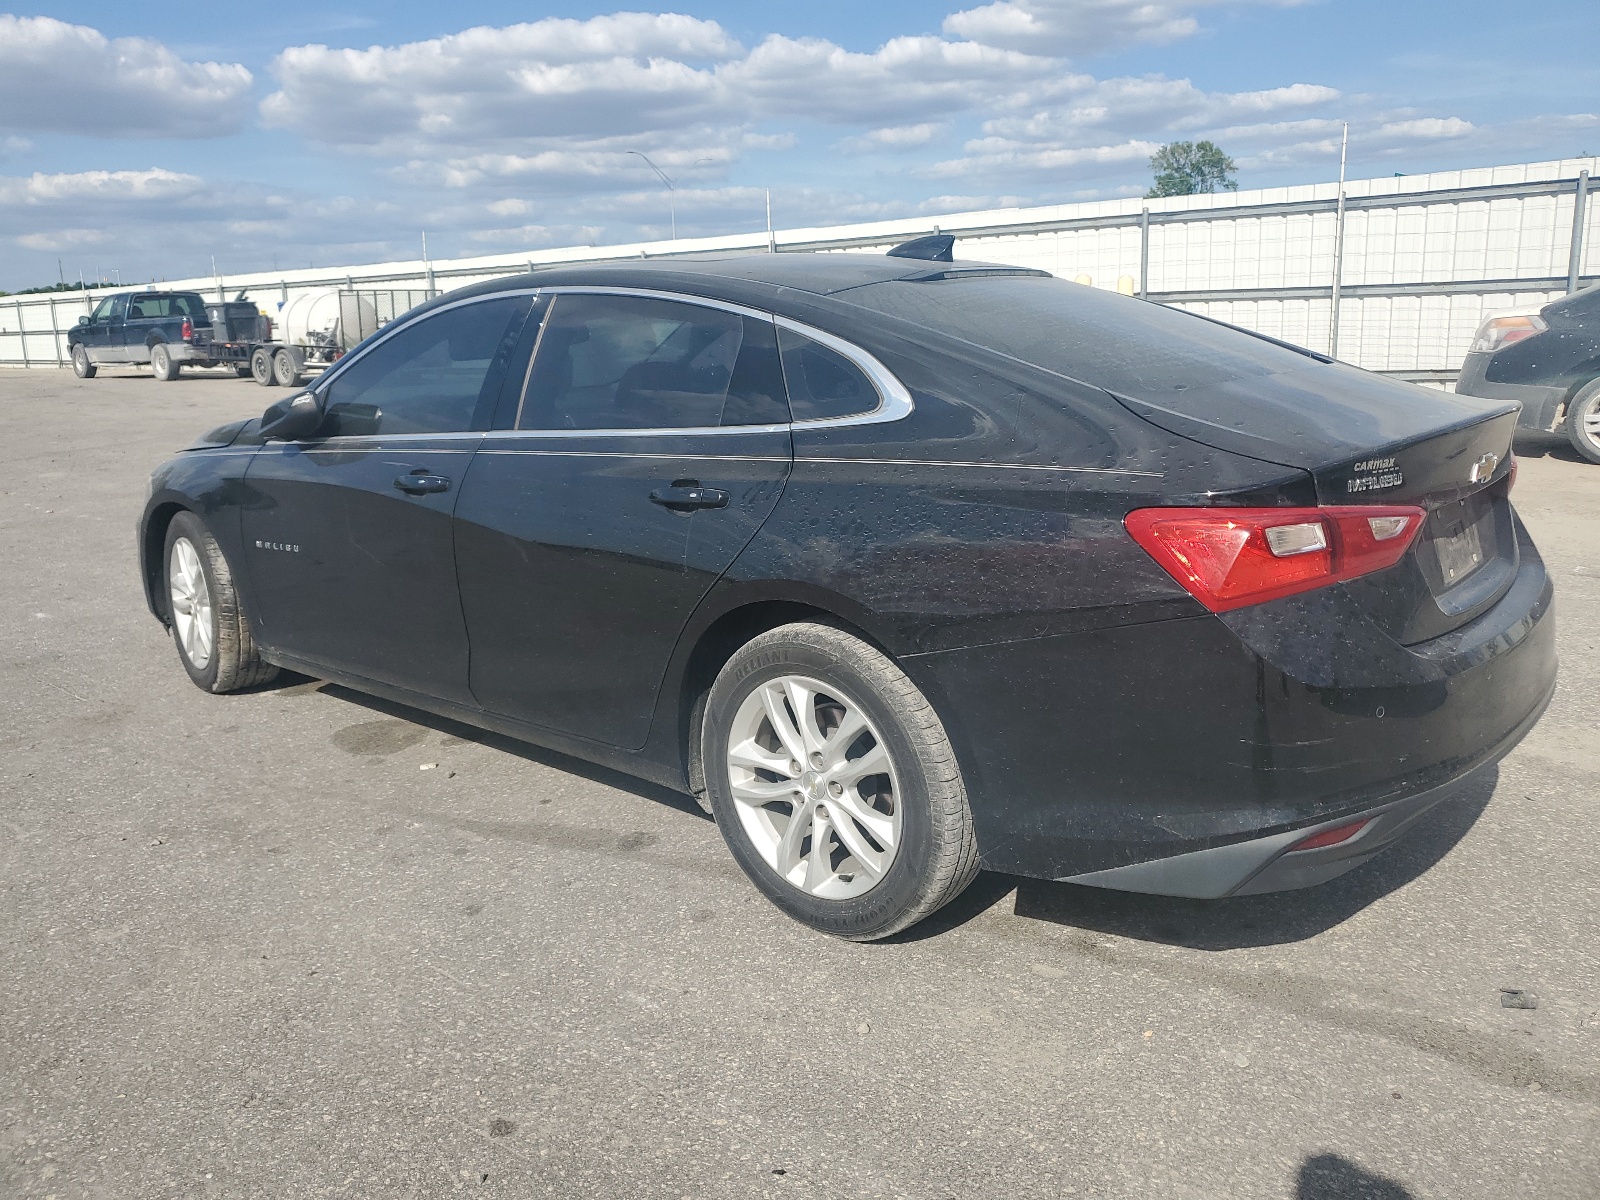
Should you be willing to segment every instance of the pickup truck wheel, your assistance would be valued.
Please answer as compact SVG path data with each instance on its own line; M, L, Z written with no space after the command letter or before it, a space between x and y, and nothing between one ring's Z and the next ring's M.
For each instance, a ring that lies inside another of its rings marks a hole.
M74 346L72 353L72 362L74 373L78 378L87 379L96 377L97 367L90 361L85 347L81 344Z
M287 348L280 348L273 357L273 372L279 385L292 388L300 385L304 379L293 352Z
M1576 451L1590 462L1600 464L1600 379L1594 379L1583 387L1570 401L1565 422L1567 436Z
M174 360L168 347L163 343L158 343L151 348L151 365L152 373L157 380L172 381L178 377L181 364Z
M179 658L191 680L204 691L225 693L267 682L277 675L277 668L263 661L256 650L250 625L242 608L229 565L215 539L195 514L183 511L172 519L165 541L167 612Z
M270 387L277 385L272 356L266 348L257 348L252 353L249 370L250 375L259 386Z

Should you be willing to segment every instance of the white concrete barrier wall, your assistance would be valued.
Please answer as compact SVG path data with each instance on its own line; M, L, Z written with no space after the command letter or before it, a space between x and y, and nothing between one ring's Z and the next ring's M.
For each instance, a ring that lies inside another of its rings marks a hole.
M1580 248L1577 275L1583 284L1600 275L1600 205L1587 181L1600 174L1600 159L1586 158L1347 182L1337 351L1340 358L1369 369L1443 378L1457 369L1482 318L1501 309L1543 304L1567 291L1575 235ZM1339 223L1337 183L1245 192L982 211L852 225L778 230L770 243L779 252L882 249L935 228L957 236L957 256L1039 268L1101 288L1131 290L1318 350L1329 350ZM548 264L770 248L766 232L603 247L570 247L458 260L415 261L169 281L157 285L230 297L242 289L270 312L294 291L329 287L450 289ZM67 363L65 331L109 290L0 299L0 365L53 367ZM1581 225L1573 220L1580 193L1586 200Z

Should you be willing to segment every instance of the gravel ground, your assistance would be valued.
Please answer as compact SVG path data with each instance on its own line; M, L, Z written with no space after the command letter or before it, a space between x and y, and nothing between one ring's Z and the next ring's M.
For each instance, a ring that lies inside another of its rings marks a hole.
M1494 774L1373 864L1311 892L1210 903L1162 900L985 875L955 907L895 945L861 946L820 938L781 916L744 881L692 801L581 763L310 681L218 698L192 687L139 594L132 534L149 469L194 434L276 396L234 379L3 371L0 395L0 1193L8 1197L413 1196L796 1197L1593 1197L1600 1193L1600 821L1600 623L1600 472L1550 438L1524 444L1516 498L1557 579L1563 681L1547 717ZM1536 1009L1501 1006L1510 987L1536 995Z

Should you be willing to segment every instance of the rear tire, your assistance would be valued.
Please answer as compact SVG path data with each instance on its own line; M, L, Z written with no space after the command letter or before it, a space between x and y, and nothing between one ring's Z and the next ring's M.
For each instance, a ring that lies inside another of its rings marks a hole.
M75 375L81 379L93 379L98 371L96 365L90 361L86 349L81 343L73 347L72 356L72 364Z
M959 766L943 725L925 697L892 660L858 637L832 626L807 622L785 625L754 638L732 656L710 689L702 732L704 775L713 815L734 858L760 890L788 915L821 932L860 942L887 937L921 920L961 894L978 871L976 839ZM810 720L794 719L803 708Z
M163 562L167 614L181 663L195 685L211 693L227 693L271 681L279 670L260 658L228 564L214 538L195 514L183 511L173 518L165 538Z
M257 348L252 353L248 372L259 386L268 387L277 386L272 356L266 348Z
M151 347L151 369L155 378L162 381L172 381L178 378L181 364L172 357L170 350L165 343L158 343Z
M273 373L278 384L285 387L298 387L305 379L300 370L298 361L292 350L286 347L279 349L273 357Z
M1600 378L1596 378L1580 389L1569 404L1565 424L1565 431L1570 442L1578 453L1590 462L1600 464Z

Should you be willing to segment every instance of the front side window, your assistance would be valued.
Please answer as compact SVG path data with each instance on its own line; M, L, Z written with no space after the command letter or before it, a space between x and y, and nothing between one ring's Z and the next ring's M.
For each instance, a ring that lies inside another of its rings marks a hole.
M458 432L474 429L480 416L486 418L498 398L503 375L528 308L528 297L518 296L467 304L421 319L373 347L331 379L324 396L328 435Z
M519 424L520 428L564 430L693 428L785 422L788 418L781 387L771 323L692 303L646 297L568 293L556 296L541 334Z
M116 301L116 297L108 297L100 302L91 315L91 320L98 322L110 319Z
M880 405L879 393L863 371L846 357L814 340L787 328L780 328L778 336L789 400L794 420L801 421L852 416L871 412Z

